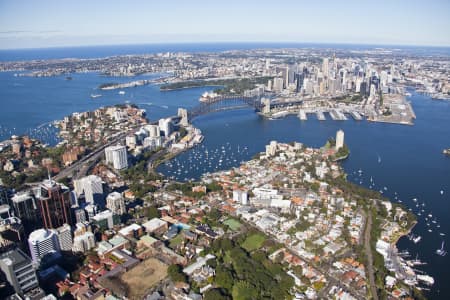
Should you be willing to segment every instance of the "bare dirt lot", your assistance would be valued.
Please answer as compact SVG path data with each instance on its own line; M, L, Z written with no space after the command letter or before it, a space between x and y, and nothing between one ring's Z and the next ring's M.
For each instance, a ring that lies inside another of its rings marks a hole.
M145 296L147 291L153 286L161 280L167 276L167 265L158 260L153 258L149 258L138 265L121 276L122 281L127 284L129 293L128 298L131 299L141 299Z

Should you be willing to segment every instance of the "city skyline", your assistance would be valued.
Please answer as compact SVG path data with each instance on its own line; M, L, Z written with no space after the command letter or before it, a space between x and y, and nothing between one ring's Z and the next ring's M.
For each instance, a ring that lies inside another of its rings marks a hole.
M450 46L450 37L448 30L450 22L446 15L450 8L450 3L441 0L424 3L420 1L379 1L375 3L361 3L357 1L348 1L344 4L331 1L323 1L311 3L306 1L284 1L275 3L268 1L259 1L216 3L201 1L186 3L179 1L171 1L167 3L150 3L141 1L123 2L115 1L111 2L99 1L92 3L81 1L74 3L63 1L41 1L39 7L29 5L27 1L5 1L0 1L0 49L60 47L100 45L179 43L236 42L269 42L367 44L432 46Z

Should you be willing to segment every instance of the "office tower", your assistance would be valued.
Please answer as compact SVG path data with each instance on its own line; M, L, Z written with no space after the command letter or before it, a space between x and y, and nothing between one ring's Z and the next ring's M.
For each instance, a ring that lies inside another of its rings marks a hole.
M86 203L100 203L103 199L103 182L101 178L95 175L89 175L78 180L74 180L74 188L78 198L83 193L85 197Z
M71 225L70 210L70 192L68 188L59 184L52 180L45 180L39 187L37 191L38 204L43 222L44 227L48 229L59 227L66 223Z
M161 132L163 132L165 137L169 137L172 132L173 128L173 126L172 122L170 118L166 118L165 120L164 118L159 120L159 127Z
M297 93L300 92L303 85L304 78L304 74L302 73L295 73L294 76L296 83L296 91Z
M338 130L336 134L336 141L335 150L337 151L344 146L344 131L340 130Z
M283 89L283 79L281 78L274 78L273 87L273 91L277 92L281 92Z
M121 194L117 192L112 192L107 196L106 201L106 207L110 210L111 210L113 214L120 215L126 214L125 201Z
M60 248L57 234L55 230L39 229L34 231L29 235L28 242L29 248L31 255L32 260L34 264L39 264L40 262L45 256L60 252Z
M324 75L324 77L329 77L329 60L328 58L324 58L323 60L322 67L322 72Z
M72 247L72 238L71 229L70 225L66 224L64 224L64 225L56 229L57 233L60 251L71 251Z
M31 192L25 192L21 193L17 193L11 198L11 202L16 217L18 217L23 222L28 222L33 223L37 221L39 217L39 214L37 202L34 196Z
M113 166L116 170L120 170L125 169L128 167L127 153L126 147L121 145L115 145L117 146L112 146L105 148L105 150L106 162L113 165Z
M30 297L30 299L39 299L44 295L40 289L38 279L30 258L21 250L16 248L0 254L0 267L6 277L6 279L14 289L16 293L25 298ZM38 297L33 297L26 294L31 291L33 291L33 295Z

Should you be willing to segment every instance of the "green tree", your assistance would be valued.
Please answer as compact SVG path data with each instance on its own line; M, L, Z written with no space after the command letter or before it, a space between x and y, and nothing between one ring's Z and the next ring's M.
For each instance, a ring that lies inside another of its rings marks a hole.
M223 294L221 290L217 289L210 289L203 294L203 299L206 300L228 300L231 298L228 296Z
M187 278L185 274L182 271L182 269L180 265L176 264L173 264L168 267L168 271L167 271L169 276L172 281L177 282L181 281L182 282L187 282Z
M258 295L258 294L256 290L252 285L245 281L238 281L233 287L232 291L232 295L233 299L238 300L250 300L255 299Z

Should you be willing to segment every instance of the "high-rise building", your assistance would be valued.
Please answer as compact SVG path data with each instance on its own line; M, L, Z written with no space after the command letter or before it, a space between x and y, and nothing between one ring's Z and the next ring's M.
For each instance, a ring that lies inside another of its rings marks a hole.
M112 229L114 225L114 221L113 214L110 210L106 210L99 213L98 213L92 218L95 223L100 227L106 229Z
M172 132L173 128L172 120L169 118L164 118L159 120L159 127L161 132L163 132L165 137L169 137Z
M39 264L42 259L48 255L52 255L52 254L60 252L60 248L57 234L56 230L39 229L34 231L29 235L28 242L29 248L31 255L32 260L34 264Z
M344 146L344 131L342 130L338 130L336 134L336 139L335 150L337 151Z
M11 198L11 202L16 217L18 217L23 222L29 222L33 223L37 221L39 217L39 212L37 202L34 196L31 192L25 192L21 193L17 193Z
M276 141L271 141L269 145L266 145L266 156L274 156L276 154L277 146L278 145Z
M90 226L88 222L84 222L82 223L77 223L76 225L76 229L74 233L74 238L73 242L72 251L77 252L81 252L83 253L95 247L95 238L94 234L93 234Z
M127 150L125 146L119 145L115 145L117 146L112 146L105 148L105 150L106 162L112 164L115 169L118 170L126 169L128 166L127 154Z
M103 182L101 178L95 175L90 175L74 181L74 188L78 198L82 194L84 194L87 203L99 203L104 200L103 195Z
M0 205L5 204L9 204L9 199L7 190L4 186L0 185Z
M80 208L81 209L76 209L74 213L75 215L75 219L76 223L78 223L85 222L86 220L86 211L84 209Z
M38 204L43 222L44 227L48 229L51 228L56 228L61 226L66 223L71 225L70 208L71 204L70 199L70 192L68 188L51 180L45 180L39 187L37 191Z
M31 299L41 299L41 297L45 295L39 287L38 279L30 258L20 249L16 248L0 254L0 267L6 277L6 279L14 289L17 294L28 299L27 296ZM26 293L32 292L30 296Z
M283 89L283 79L281 78L274 78L273 85L273 91L277 92L281 92Z
M325 77L329 77L329 60L328 58L324 58L323 60L322 67L322 72L324 76Z
M67 224L64 224L64 225L56 229L57 233L60 251L71 251L72 247L72 239L71 226Z
M151 124L149 125L145 125L144 128L148 133L148 136L151 137L159 137L160 135L160 129L158 125L155 125Z
M106 201L106 207L110 210L111 210L113 214L120 215L126 214L125 201L123 197L120 193L116 192L112 192L107 196Z
M75 236L74 238L72 250L74 252L80 252L84 253L95 247L95 237L93 233L89 231L86 232L80 235Z
M84 208L88 216L88 220L91 221L92 221L92 219L97 213L98 208L97 207L95 204L89 204L84 207L86 208Z
M132 134L131 135L127 135L126 138L126 143L125 141L126 146L130 148L130 149L134 149L135 148L137 143L137 139L136 135Z

